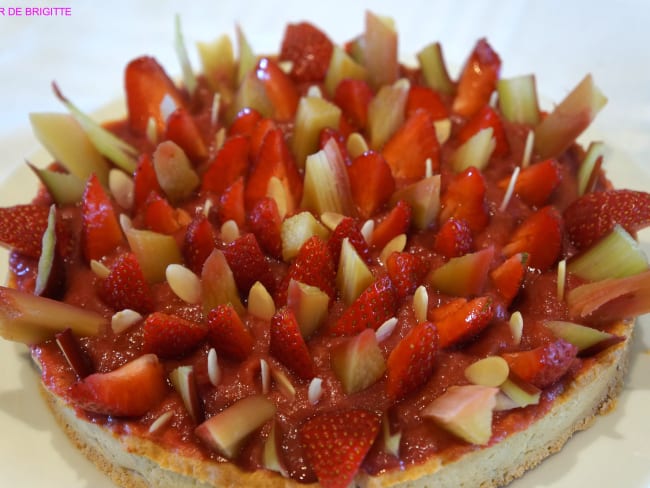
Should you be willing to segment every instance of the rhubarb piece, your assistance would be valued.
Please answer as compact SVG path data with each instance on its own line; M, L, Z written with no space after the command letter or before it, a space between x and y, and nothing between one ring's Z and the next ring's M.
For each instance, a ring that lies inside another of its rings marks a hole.
M451 79L450 79L440 43L436 42L425 46L417 55L422 71L425 83L435 91L448 95L452 95L455 90L455 86Z
M529 256L527 262L528 266L542 270L547 270L556 262L560 254L562 245L561 238L562 217L554 206L546 206L531 214L514 230L509 242L502 248L502 252L507 258L519 253L525 253Z
M271 320L270 335L270 353L302 379L310 379L314 377L314 364L308 348L302 336L294 314L291 309L284 307L277 312Z
M299 102L294 123L294 129L292 141L292 147L298 166L302 169L305 165L305 161L308 155L312 154L318 150L318 141L322 130L328 127L335 128L339 126L339 121L341 114L341 109L332 103L320 97L311 97L302 97Z
M350 242L348 238L344 238L341 246L341 250L336 279L337 287L345 304L350 305L374 280L373 274Z
M534 75L525 75L511 78L498 80L497 84L497 88L499 100L499 107L506 120L515 123L535 126L539 123L540 115L536 85L536 81Z
M191 163L181 148L175 143L171 141L165 141L158 145L153 155L153 162L156 175L159 183L165 193L172 202L177 203L182 201L189 197L194 191L200 182L198 175L193 170Z
M401 253L406 248L407 238L406 234L400 234L389 241L380 252L379 259L382 263L386 264L388 260L393 253Z
M370 147L376 150L381 148L384 144L397 130L403 123L406 103L410 87L410 83L406 79L401 79L393 84L382 86L370 103L368 107L368 128Z
M332 348L330 352L330 358L332 370L341 383L346 394L352 394L365 389L380 379L383 375L386 367L384 358L373 329L366 329L359 334Z
M112 252L124 239L111 202L95 175L91 175L86 184L81 205L82 219L81 238L85 260L99 259Z
M530 350L503 354L502 357L507 361L511 371L516 377L541 389L546 388L562 378L569 370L578 352L578 348L564 339L557 340Z
M81 201L84 189L84 181L74 174L55 171L47 169L38 168L28 163L29 168L35 173L54 201L58 205L73 205Z
M535 151L543 158L556 157L566 150L589 125L608 100L595 85L591 75L587 75L541 123L535 129Z
M261 395L253 395L237 401L229 407L200 424L195 430L195 434L209 447L229 459L234 459L239 451L245 439L268 421L275 415L276 407L270 400Z
M590 191L596 176L599 172L604 154L605 146L603 142L598 141L590 143L590 144L585 155L580 164L578 172L578 194L581 196Z
M328 238L329 232L310 212L302 212L284 220L281 225L282 253L283 260L287 261L295 257L299 252L304 243L314 236L324 239Z
M206 260L203 266L201 276L203 304L202 302L203 313L207 315L212 309L224 304L231 304L239 315L243 315L245 309L241 301L233 274L222 251L214 249Z
M255 67L256 61L256 57L240 25L236 25L236 38L239 56L239 63L237 69L237 85L241 85L246 75Z
M224 91L229 87L233 86L235 79L236 69L232 43L228 35L222 35L214 41L210 43L202 42L197 42L197 49L202 67L202 71L208 84L216 92L220 92Z
M281 451L281 437L278 433L278 426L277 422L273 422L270 432L264 444L262 461L265 468L279 473L288 478L288 473L280 457Z
M195 374L193 366L180 366L169 372L169 377L174 388L180 396L187 411L194 422L198 424L203 421L203 411L201 402L199 397Z
M204 325L190 321L174 315L160 312L154 312L145 319L143 330L143 350L148 353L153 353L162 358L181 358L196 348L207 336L208 331Z
M451 259L446 263L432 271L429 275L428 280L430 284L440 291L447 294L458 296L471 296L480 294L485 286L489 270L494 253L494 248L491 246L482 250Z
M497 111L489 105L485 105L469 119L457 134L458 141L463 144L481 131L488 128L492 128L492 136L494 139L494 148L487 159L491 156L501 157L509 154L510 150L509 144L501 117ZM475 154L478 158L478 161L482 161L483 155ZM475 166L482 167L482 163L476 163Z
M515 407L523 408L530 405L538 405L542 391L535 386L511 375L507 380L500 385L501 391L517 406Z
M550 329L556 337L566 340L578 348L578 353L583 354L586 352L593 352L597 350L601 350L608 346L623 340L623 338L601 330L567 321L547 321L543 324Z
M411 210L411 214L410 218L417 229L424 230L434 223L438 216L440 211L440 187L441 179L440 175L433 175L403 188L394 193L391 199L394 202L403 201L408 204ZM376 242L373 235L373 244Z
M191 65L190 62L182 31L181 24L180 15L176 14L175 19L175 31L174 40L175 50L181 66L184 84L190 95L193 95L197 86L197 80Z
M474 384L489 387L498 387L508 379L509 371L508 363L501 357L497 356L489 356L473 363L465 369L464 374L467 379Z
M494 129L490 126L479 131L457 148L451 158L453 170L460 173L471 167L474 167L480 170L485 169L496 147L496 141L494 137Z
M57 216L56 209L56 205L51 205L49 211L46 228L42 238L42 248L38 262L36 280L34 291L34 295L43 295L48 287L57 277L56 262L56 245L57 241L56 232L56 220Z
M358 63L342 49L338 46L334 46L331 55L329 65L326 72L324 83L325 89L329 95L333 96L341 82L345 80L365 80L367 77L367 71L365 67Z
M501 61L498 55L492 48L485 39L481 39L477 43L464 66L458 81L456 95L452 107L454 112L465 117L472 117L478 110L489 102L491 96L495 89L501 66Z
M431 419L439 425L453 434L471 444L487 445L492 435L492 418L496 403L497 388L479 385L451 386L447 391L422 410L421 415Z
M363 38L363 61L368 73L368 78L371 85L376 88L384 86L395 82L399 74L399 67L397 47L397 33L394 27L394 23L392 19L378 16L367 10L365 18L365 32Z
M440 349L452 346L460 342L470 339L478 334L486 328L492 320L495 312L492 300L488 297L479 297L472 300L459 299L439 308L434 310L430 317L436 325L438 334L438 341Z
M307 338L313 334L322 324L327 316L330 299L328 295L317 287L304 284L291 278L287 292L287 306L293 310L303 338Z
M182 257L174 237L154 232L153 231L131 228L126 231L126 236L131 250L135 255L144 275L146 280L150 283L156 283L164 281L166 277L166 269L168 265L182 263Z
M101 284L100 295L106 304L115 310L130 309L145 314L153 310L154 306L153 299L153 295L135 255L131 253L123 253L112 264L108 275Z

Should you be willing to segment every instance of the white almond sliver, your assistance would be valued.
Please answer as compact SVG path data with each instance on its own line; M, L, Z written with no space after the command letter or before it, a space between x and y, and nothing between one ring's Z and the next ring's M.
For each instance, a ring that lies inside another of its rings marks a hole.
M114 168L109 171L109 189L119 206L125 209L129 209L132 207L134 199L134 182L124 171Z
M167 411L159 416L149 427L149 433L153 434L157 432L167 425L173 416L173 411Z
M107 278L110 273L110 269L105 265L99 261L94 259L90 261L90 267L94 274L98 277L103 279Z
M221 371L219 366L217 353L215 349L211 348L208 353L207 360L207 364L208 376L211 384L216 387L220 383L221 377Z
M175 294L184 301L191 304L199 303L201 299L201 282L199 277L189 269L179 264L169 264L166 269L166 278L170 287Z
M311 380L308 390L308 398L309 402L313 405L317 404L322 396L323 391L322 388L322 379L317 377L316 377Z
M377 341L381 342L389 337L393 332L395 328L398 321L397 317L393 317L388 319L377 329L375 333Z
M130 309L124 309L114 314L111 319L111 328L115 334L120 334L125 331L138 322L143 319L142 315L135 311Z
M270 369L268 364L266 360L260 358L260 371L262 387L262 393L267 394L270 389Z
M422 284L416 290L413 299L413 307L415 314L416 320L419 322L423 322L427 320L428 310L428 293L426 289Z

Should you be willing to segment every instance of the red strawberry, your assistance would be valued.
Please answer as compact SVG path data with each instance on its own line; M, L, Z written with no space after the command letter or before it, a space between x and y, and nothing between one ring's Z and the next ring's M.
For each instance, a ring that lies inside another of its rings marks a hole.
M498 55L492 48L485 39L481 39L477 43L462 71L458 83L456 96L453 103L453 111L465 117L471 117L488 103L497 83L501 65L501 61Z
M245 360L251 353L253 349L254 341L250 331L244 324L232 305L226 304L219 306L208 313L207 321L208 329L208 339L217 352L232 360L241 361Z
M489 220L486 201L486 183L483 175L480 170L470 167L461 173L455 176L441 197L441 203L440 222L443 223L450 218L462 219L466 221L473 233L481 232L487 225Z
M203 214L198 214L189 225L186 232L183 244L183 254L186 265L195 273L200 274L204 263L215 247L215 238L212 226Z
M573 202L564 212L565 225L572 242L579 249L585 249L612 231L616 224L620 225L633 235L639 230L650 225L650 193L630 190L610 190L602 192L586 194Z
M248 222L250 230L255 234L260 245L268 254L277 259L281 259L282 254L281 225L282 221L279 214L277 204L272 198L264 197L257 202L248 215Z
M347 488L351 483L366 455L373 444L380 428L381 420L377 414L361 409L347 409L327 411L318 413L303 424L300 430L300 442L308 460L318 479L320 485L324 488Z
M391 240L395 237L408 231L411 219L411 207L404 201L400 199L393 208L376 226L373 232L371 240L371 244L373 248L381 249Z
M324 149L330 139L333 139L335 143L336 143L346 165L350 165L350 157L347 148L346 142L347 136L339 130L329 127L325 127L327 128L322 129L319 135L319 149Z
M449 114L447 108L438 93L429 87L419 85L415 85L410 88L406 104L406 116L409 117L414 114L417 110L424 110L431 116L432 120L438 120L447 118Z
M424 178L426 167L425 163L427 159L431 160L433 172L439 169L439 144L431 116L425 111L415 111L386 143L381 151L391 169L393 176L397 179L403 179L412 180Z
M422 385L429 379L434 369L438 348L438 337L436 327L432 322L421 322L413 327L408 333L395 347L391 352L387 360L387 392L393 399L398 400Z
M84 255L87 260L100 259L114 250L122 241L122 232L114 211L111 201L105 192L96 176L92 174L89 179L83 195L81 209L82 215L82 225L81 234Z
M370 261L370 251L367 243L361 232L357 223L353 218L347 217L339 223L329 238L328 245L333 263L338 265L343 240L347 238L362 259L369 263Z
M334 335L354 335L361 332L367 328L377 329L387 320L395 315L397 311L397 298L394 284L388 276L384 276L374 282L347 308L336 322L330 329L330 333Z
M185 102L180 92L163 69L154 58L144 56L131 61L127 66L125 72L125 86L129 126L138 135L146 134L149 119L153 118L156 123L158 134L163 134L165 127L165 122L161 107L161 103L165 97L170 97L172 102L178 107L185 107Z
M254 234L248 232L226 246L223 251L229 266L231 269L239 290L242 294L246 295L251 287L256 281L260 281L271 293L274 289L274 279L271 267L260 247Z
M302 283L316 287L333 298L336 293L335 285L336 269L327 244L322 239L317 236L313 236L302 245L296 257L289 267L289 269L279 290L281 294L278 298L278 303L286 303L286 291L291 278Z
M505 299L508 305L512 301L520 289L526 272L526 264L528 256L524 253L516 253L502 263L490 272L490 276L499 294Z
M241 136L233 136L226 140L210 163L202 179L202 190L215 192L217 194L221 194L240 177L245 177L249 166L248 153L249 155L249 145L248 138Z
M141 208L152 193L162 194L163 193L158 181L150 154L146 153L142 153L140 156L137 167L134 174L134 207L136 210Z
M83 409L95 413L114 416L142 416L159 404L163 399L167 392L166 378L163 366L154 354L145 354L108 373L95 373L72 385L69 390L69 396L73 403Z
M493 152L493 156L503 156L508 154L510 150L508 142L500 115L489 105L485 105L469 119L459 132L457 136L459 143L464 143L481 130L492 127L493 131L493 136L496 142L495 148Z
M336 88L334 96L334 103L341 108L344 118L357 130L362 130L367 126L368 111L368 107L373 97L373 93L367 82L363 80L345 79L340 82Z
M177 358L182 357L198 346L206 337L208 331L202 324L196 323L171 314L159 312L154 312L145 318L143 342L144 346L144 351L148 353L153 353L163 358Z
M153 299L151 291L140 266L134 254L130 253L124 253L117 258L112 265L109 274L101 285L101 295L103 300L111 307L116 310L131 309L139 312L145 314L153 310Z
M553 384L566 374L576 357L578 350L576 346L562 339L558 339L553 342L528 351L506 353L501 356L508 362L511 372L521 379L543 389Z
M250 141L249 158L253 163L257 162L262 146L267 134L272 130L278 129L278 126L273 119L266 118L262 118L256 125L249 137Z
M190 160L197 162L203 160L208 154L207 148L200 131L192 115L183 107L179 107L168 116L166 123L166 129L162 140L171 140L181 147Z
M435 322L438 330L439 344L440 348L445 348L473 337L487 327L493 318L494 313L494 309L492 305L492 299L488 297L479 297L468 301L462 298L454 301L432 312L431 317Z
M368 218L375 214L390 198L395 189L395 182L390 168L381 154L372 151L368 151L354 159L348 168L348 174L352 199L359 209L360 213L363 217Z
M311 379L314 375L314 366L313 361L306 344L302 336L296 319L294 313L291 309L284 307L277 312L271 319L270 334L270 353L278 360L303 379Z
M395 288L397 297L400 299L405 297L414 293L416 289L422 282L427 272L427 268L423 258L417 255L404 252L393 252L388 258L386 262L386 270Z
M30 257L38 258L41 254L42 246L42 237L47 227L48 223L49 208L45 206L30 204L18 205L12 207L0 208L0 245L13 250Z
M515 184L514 191L523 201L532 206L541 206L545 204L555 189L559 186L562 176L560 167L558 163L555 159L548 159L532 165L522 170L519 175ZM498 185L505 190L510 182L510 176L501 180Z
M292 79L286 74L282 70L275 61L265 57L259 60L254 70L255 75L264 87L266 95L273 109L273 119L280 121L289 121L293 120L297 107L299 99L299 93Z
M521 252L528 253L528 266L544 270L550 268L556 261L560 255L562 244L562 218L558 211L552 206L546 206L526 218L513 233L508 244L501 249L506 258Z
M229 220L232 220L236 222L239 228L243 227L245 223L246 217L244 205L244 182L242 177L240 177L232 183L221 195L219 200L219 204L217 212L219 222L223 223Z
M333 50L333 45L329 38L320 30L311 24L306 22L295 24L287 24L279 56L280 61L292 61L292 68L290 74L295 81L299 82L322 81L325 77Z
M173 234L182 227L178 219L177 210L169 204L167 200L156 193L152 193L144 204L144 223L147 228L155 232L166 234Z
M228 136L231 137L240 135L245 136L251 136L258 122L262 119L262 115L256 110L249 107L245 107L238 113L228 130Z
M433 248L435 252L447 258L459 257L470 252L473 246L473 239L471 229L465 220L451 217L444 222L436 235Z

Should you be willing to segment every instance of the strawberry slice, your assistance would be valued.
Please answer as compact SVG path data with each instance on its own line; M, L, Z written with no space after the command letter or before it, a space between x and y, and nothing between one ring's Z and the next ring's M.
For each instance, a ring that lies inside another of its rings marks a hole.
M367 82L363 80L347 79L343 79L337 86L335 91L333 100L337 106L341 108L343 116L355 130L359 131L366 128L368 120L368 107L373 97L373 93Z
M84 255L87 260L98 260L113 251L123 241L122 232L114 211L112 203L102 187L97 177L93 174L89 178L82 199L81 209L82 217L82 223L81 236Z
M245 325L231 304L224 304L218 306L210 311L207 318L208 332L208 340L218 353L223 355L228 358L237 361L243 361L250 355L253 349L254 341L253 337L249 329Z
M276 202L272 198L264 197L257 202L248 215L248 222L250 230L255 234L260 245L268 254L277 259L281 259L282 255L281 225L282 221L280 217Z
M386 270L395 288L396 294L399 299L403 298L414 293L416 289L422 282L428 270L425 261L421 256L405 252L393 252L388 258L386 262Z
M408 203L400 199L393 208L376 226L373 232L371 242L372 248L381 249L395 237L408 231L410 224L412 211Z
M195 273L200 274L205 261L215 248L215 236L212 226L203 214L197 214L189 225L185 234L183 245L183 254L186 265Z
M245 176L249 166L249 145L248 138L244 136L234 136L227 139L209 164L208 168L202 177L202 191L212 191L219 195L222 193L239 178Z
M288 24L285 31L279 56L280 61L292 61L290 76L297 82L322 81L325 77L333 50L333 44L326 34L311 24L306 22L294 24Z
M502 356L508 363L511 373L514 373L517 377L542 389L552 385L564 376L572 365L578 353L578 348L574 345L561 338L549 343L531 350L504 354Z
M221 194L218 207L217 214L219 222L223 223L229 220L235 221L240 229L243 227L246 220L246 216L244 204L244 195L245 191L243 178L239 177Z
M156 123L158 134L162 134L165 129L165 118L160 105L167 96L177 107L185 107L185 102L180 92L164 70L153 57L144 56L131 61L127 66L125 72L125 86L129 126L138 135L146 135L149 118L153 118Z
M177 210L163 197L156 193L152 193L144 204L143 214L144 220L144 225L149 229L155 232L166 234L172 234L182 228L178 218Z
M328 245L333 263L338 264L340 256L342 243L345 238L348 238L350 243L355 249L361 258L370 264L370 251L367 242L361 233L359 225L353 218L345 217L337 226L334 231L330 236L328 240Z
M434 368L438 349L438 336L436 326L431 322L425 321L414 326L408 333L395 347L391 352L387 360L387 391L390 397L398 400L422 385L430 378Z
M282 70L275 61L265 57L259 60L254 70L256 78L262 83L267 97L273 109L273 114L272 118L279 121L292 121L294 117L300 96L297 88L292 79L286 74Z
M616 224L620 225L632 234L650 225L650 193L630 190L609 190L602 192L585 194L573 202L564 212L565 225L571 240L578 249L585 249L612 231Z
M250 107L246 107L238 112L234 120L228 129L228 136L231 137L241 135L250 137L259 121L264 117L256 110Z
M440 224L451 218L462 219L466 221L473 233L481 232L487 225L489 220L486 201L486 184L485 179L481 171L474 167L470 167L461 173L455 176L441 197Z
M499 294L503 297L507 304L510 304L520 289L524 279L526 271L526 265L528 258L527 254L523 253L516 253L507 259L497 267L490 272L490 276Z
M0 245L7 248L12 249L26 256L37 258L41 255L42 245L42 237L47 227L48 223L49 208L45 206L30 204L18 205L12 207L0 208Z
M190 321L177 316L160 312L154 312L145 318L143 341L145 353L153 353L164 358L179 358L184 356L193 350L205 339L208 332L204 325Z
M322 239L317 236L313 236L302 245L295 259L290 266L285 280L287 286L291 278L304 284L317 287L331 298L336 295L335 285L336 269L328 246ZM282 288L286 291L286 285Z
M486 328L492 320L494 313L494 309L491 297L478 297L468 301L463 298L455 300L439 308L432 312L431 318L435 320L438 332L439 344L439 348L446 348L471 338Z
M229 244L223 249L223 253L231 269L239 290L243 295L247 294L250 288L256 281L260 281L270 292L273 292L275 283L271 267L262 251L254 234L246 233Z
M134 173L134 209L140 209L152 193L163 194L162 190L158 181L151 156L149 153L142 153L139 158L137 167Z
M314 375L314 366L313 361L306 344L300 332L300 329L292 309L285 307L277 312L271 319L270 334L270 353L278 360L303 379L311 379Z
M72 385L68 391L70 399L74 404L87 411L104 415L133 417L143 415L158 405L164 398L168 390L163 366L154 354L145 354L110 372L104 373L95 373Z
M560 184L562 176L560 167L556 159L548 159L541 162L529 166L521 171L515 184L514 191L524 202L531 206L539 207L544 205L548 200L554 191ZM504 189L507 188L510 182L510 176L499 181L498 186Z
M415 180L424 178L426 168L425 161L430 158L432 165L432 169L435 173L439 168L439 145L435 128L433 124L433 120L427 111L415 111L386 143L383 148L382 153L391 169L393 176L397 179Z
M357 298L344 312L330 329L330 333L337 336L342 335L348 336L357 334L368 328L377 329L387 320L394 316L397 311L397 298L395 288L389 276L385 276L376 280L365 290Z
M346 143L347 139L347 134L345 134L341 131L330 127L326 127L322 129L319 135L319 149L324 149L331 138L336 143L346 165L350 165L350 157L348 152Z
M130 309L145 314L154 309L152 294L138 261L133 253L124 253L115 260L112 265L109 274L102 283L100 292L103 300L111 307L116 310Z
M271 130L278 129L278 126L273 119L267 118L262 118L256 125L249 137L250 141L249 157L250 161L255 162L258 160L262 145L267 135Z
M300 442L308 460L318 479L320 485L324 488L345 488L350 486L360 466L375 440L380 429L381 419L377 414L361 409L351 409L327 411L318 413L303 424L300 430Z
M197 162L201 161L207 157L207 148L200 131L194 119L185 108L179 107L168 116L166 123L166 128L162 140L171 140L181 147L190 160Z
M435 252L447 258L459 257L470 252L473 246L473 241L472 232L468 224L465 220L452 217L444 222L436 235L433 248Z
M509 145L501 118L497 111L489 105L485 105L469 119L459 132L457 137L460 144L464 143L480 131L491 127L493 130L493 136L496 143L492 155L495 156L504 156L510 153Z
M406 116L409 117L419 110L423 110L430 115L432 120L438 120L447 118L449 114L447 108L439 94L431 88L425 86L415 85L410 88L406 103Z
M381 154L373 151L368 151L354 159L347 168L352 198L362 217L367 218L373 215L388 201L395 190L395 182L390 167Z
M462 71L458 82L456 96L453 103L453 111L462 116L471 117L489 102L490 98L496 87L501 65L501 61L498 55L492 48L485 39L480 39L473 50Z
M559 257L562 246L562 218L558 211L552 206L546 206L527 217L513 233L509 243L501 249L506 258L523 252L528 254L528 266L542 270L546 270L551 267Z

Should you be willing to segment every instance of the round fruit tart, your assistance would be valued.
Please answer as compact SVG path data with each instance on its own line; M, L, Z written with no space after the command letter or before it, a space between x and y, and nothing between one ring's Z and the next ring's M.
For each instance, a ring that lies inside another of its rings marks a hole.
M422 48L413 67L398 63L397 35L390 20L368 13L362 35L340 46L310 23L288 24L278 56L256 56L239 30L237 59L228 36L199 46L202 73L193 72L179 31L177 48L183 67L183 84L175 83L152 57L135 58L125 69L127 118L99 126L53 86L68 113L32 113L34 133L55 161L46 168L32 167L42 186L31 203L0 209L0 242L10 249L10 287L0 287L0 335L28 345L40 369L44 395L61 425L84 453L121 486L438 486L500 486L525 473L612 406L623 380L634 317L650 311L650 270L634 233L650 223L650 194L612 188L602 171L603 145L595 142L583 149L575 141L607 101L588 75L550 112L540 111L533 75L500 79L501 59L486 40L478 40L456 80L449 77L439 43Z

